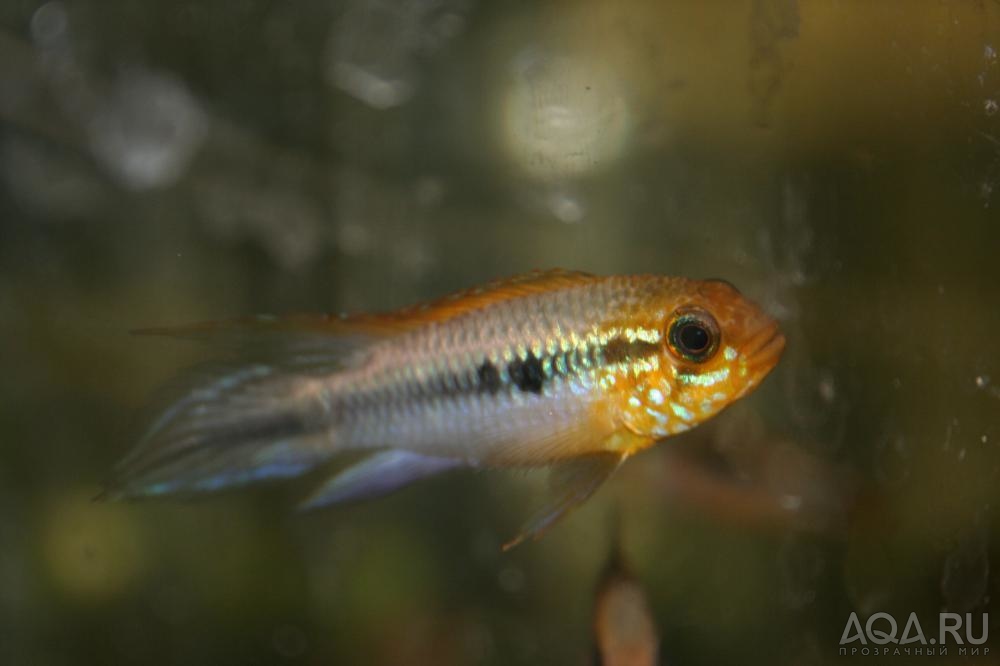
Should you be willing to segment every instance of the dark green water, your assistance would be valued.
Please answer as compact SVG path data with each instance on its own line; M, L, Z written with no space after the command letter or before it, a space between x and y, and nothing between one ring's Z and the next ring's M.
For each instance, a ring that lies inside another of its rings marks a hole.
M0 662L15 664L583 664L590 660L592 595L620 522L622 549L650 599L665 664L821 664L846 662L839 644L849 617L889 613L902 625L915 612L928 637L936 636L940 611L989 615L981 656L882 656L880 663L994 663L1000 651L996 524L1000 451L1000 2L838 3L784 0L704 3L576 0L552 4L428 0L324 2L6 2L0 3L0 510ZM261 313L388 309L523 270L556 266L606 273L653 272L729 279L780 319L789 342L783 361L759 391L704 426L632 459L596 498L541 540L505 554L498 549L536 505L545 479L499 473L453 474L368 505L298 516L290 508L310 485L296 483L196 502L125 504L91 503L110 467L132 444L153 390L202 353L196 344L128 336L134 327Z

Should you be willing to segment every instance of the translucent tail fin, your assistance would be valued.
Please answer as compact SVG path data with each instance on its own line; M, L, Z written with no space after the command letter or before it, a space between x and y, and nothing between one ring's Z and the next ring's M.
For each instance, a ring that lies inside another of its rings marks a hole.
M240 367L218 369L194 382L159 417L133 452L118 464L106 494L112 498L121 498L194 493L216 490L264 479L296 476L324 461L335 451L330 438L331 413L326 384L319 376L289 368L261 363Z

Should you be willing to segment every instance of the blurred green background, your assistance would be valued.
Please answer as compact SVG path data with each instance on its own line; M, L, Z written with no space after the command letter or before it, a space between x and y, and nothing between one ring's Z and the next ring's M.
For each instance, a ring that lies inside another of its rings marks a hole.
M1000 14L999 2L765 0L690 2L568 0L548 3L453 0L244 1L0 1L0 548L0 663L12 664L588 664L594 590L616 534L652 605L664 664L843 664L838 644L850 613L916 613L934 636L939 611L991 613L991 662L1000 651L995 513L1000 477ZM789 341L783 361L760 390L707 425L634 458L596 498L541 540L504 554L498 549L536 505L545 478L499 473L453 474L370 504L302 516L290 509L309 484L291 484L188 503L93 504L102 478L133 442L153 390L202 353L193 343L129 337L129 328L261 313L386 309L519 271L556 266L603 272L653 272L729 279L780 319Z

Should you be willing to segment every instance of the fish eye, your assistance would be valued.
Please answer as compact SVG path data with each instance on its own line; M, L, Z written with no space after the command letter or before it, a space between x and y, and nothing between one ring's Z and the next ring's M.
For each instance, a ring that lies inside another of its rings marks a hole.
M668 331L668 342L673 352L680 357L693 362L700 363L708 360L717 349L719 340L719 330L715 319L708 313L700 309L684 309L675 313Z

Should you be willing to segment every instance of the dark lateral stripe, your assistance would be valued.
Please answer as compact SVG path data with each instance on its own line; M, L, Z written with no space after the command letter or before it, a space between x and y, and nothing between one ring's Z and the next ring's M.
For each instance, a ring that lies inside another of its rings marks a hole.
M577 375L583 370L602 365L609 365L640 360L660 353L662 345L637 339L632 341L620 336L610 339L604 346L588 346L584 349L576 348L550 355L546 354L539 357L529 350L525 357L516 357L503 368L487 358L467 373L444 372L430 377L411 396L418 398L452 398L470 394L497 395L507 386L526 393L541 394L546 383L557 377L569 377Z
M637 339L631 341L624 337L619 336L611 339L601 349L601 357L606 364L615 364L637 360L649 357L659 353L662 345Z

